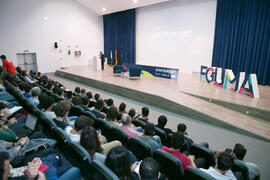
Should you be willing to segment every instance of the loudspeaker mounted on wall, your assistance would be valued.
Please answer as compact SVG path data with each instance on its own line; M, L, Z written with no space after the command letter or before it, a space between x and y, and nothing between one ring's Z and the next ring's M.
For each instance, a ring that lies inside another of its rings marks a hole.
M54 44L55 49L56 48L58 48L58 43L56 41Z

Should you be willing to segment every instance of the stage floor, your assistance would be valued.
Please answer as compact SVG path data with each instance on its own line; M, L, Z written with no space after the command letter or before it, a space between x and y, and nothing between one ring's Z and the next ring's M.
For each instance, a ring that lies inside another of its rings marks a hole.
M230 129L246 135L259 138L270 142L270 86L259 86L260 98L254 99L246 95L236 93L231 90L227 90L213 86L199 81L199 74L195 74L189 75L180 73L178 80L173 80L154 77L143 76L139 79L132 80L130 79L112 75L112 67L106 65L104 71L95 71L91 66L82 66L78 67L68 67L57 71L55 74L59 76L80 82L98 88L111 92L152 105L199 120L205 121L215 125Z

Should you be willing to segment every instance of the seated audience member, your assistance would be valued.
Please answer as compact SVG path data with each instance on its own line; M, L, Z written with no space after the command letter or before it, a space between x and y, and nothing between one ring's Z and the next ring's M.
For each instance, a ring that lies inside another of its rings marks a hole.
M132 172L135 168L134 169L134 165L132 165L130 159L130 155L127 149L123 147L116 147L112 149L111 150L108 154L105 161L105 165L110 169L118 176L120 180L130 180L135 179L134 175ZM137 163L136 164L137 166Z
M70 139L75 142L80 142L80 139L81 133L84 128L92 126L94 123L94 121L90 118L86 116L81 116L76 119L74 125L74 129L72 126L68 126L65 128L65 132L69 135Z
M72 91L68 91L66 94L66 100L70 102L72 101L73 95Z
M109 124L113 127L118 127L119 123L118 125L117 120L118 111L116 107L112 106L108 110L106 119L108 123Z
M122 102L119 106L119 108L117 120L121 120L122 115L126 113L126 109L125 111L126 107L126 104Z
M38 87L34 87L34 89L33 87L31 91L32 97L28 98L30 99L28 100L36 106L38 106L40 102L39 102L40 88Z
M81 93L80 93L82 97L85 96L86 96L86 90L85 89L81 89Z
M72 101L73 105L78 105L78 106L82 104L82 98L79 96L75 96L73 97L71 103Z
M147 107L143 107L142 110L142 117L141 117L137 119L145 122L148 123L148 121L149 109Z
M56 118L52 120L54 121L56 125L64 130L69 124L70 126L70 122L67 116L68 114L69 109L70 111L70 106L69 102L68 105L65 101L62 101L58 102L54 107L53 105L52 111L56 114ZM69 108L68 106L69 104Z
M180 151L184 144L184 136L181 134L173 134L172 138L171 139L171 143L172 147L171 148L164 146L160 149L167 152L171 154L177 158L182 162L183 170L185 171L187 167L187 166L191 166L196 167L196 164L194 163L195 157L190 155L189 157L182 153Z
M129 138L138 136L141 134L133 128L131 124L131 117L127 114L123 114L121 119L122 123L117 126L124 131L125 132L126 132Z
M90 112L93 113L96 117L97 118L105 119L106 117L105 113L101 112L104 106L104 104L103 100L98 100L95 104L95 109Z
M26 83L27 85L27 83L23 81L18 84L19 88L19 90L20 90L22 94L25 93L24 89Z
M9 128L16 125L17 123L17 122L16 118L14 118L8 119L8 118L10 115L9 108L8 110L3 102L0 102L0 125L7 125Z
M65 99L64 94L64 89L62 88L58 88L57 93L57 95L61 98Z
M52 92L54 88L54 84L53 81L49 81L46 87L48 90Z
M80 95L81 89L80 91L80 87L76 87L75 90L74 90L76 95Z
M10 142L14 141L16 139L16 135L12 130L7 127L9 126L4 125L0 127L0 140L2 140Z
M167 135L174 133L173 132L171 129L167 128L165 128L165 127L167 123L167 117L165 115L161 115L158 119L158 124L155 126L165 131Z
M92 92L88 91L86 94L86 95L89 99L91 102L93 99L93 97Z
M31 91L33 87L31 84L27 83L24 85L24 94L23 92L24 97L29 98L33 97L32 96Z
M14 142L15 141L11 142L0 140L0 152L7 152L9 155L9 160L12 161L15 157L19 156L19 152L23 147L25 143L29 141L29 138L27 137L22 137L24 138L20 138L18 141Z
M186 146L187 144L187 150L189 151L190 146L193 142L193 141L192 139L188 137L186 130L187 128L185 124L181 123L179 124L178 124L177 128L177 132L175 132L183 135L184 135L185 141Z
M37 80L33 80L31 77L29 72L28 71L24 71L23 75L24 77L24 81L28 83L33 84L37 82Z
M57 94L59 89L60 89L56 84L57 83L53 83L55 84L53 89L52 92L55 94Z
M86 96L84 96L81 98L82 102L81 107L86 111L90 111L89 107L88 109L89 102L89 98Z
M96 93L94 96L94 100L96 101L100 100L100 94Z
M161 148L162 146L160 138L158 136L152 137L154 136L155 128L154 124L150 123L147 123L144 128L144 132L142 136L138 136L135 138L137 138L150 145L150 146L153 150Z
M131 117L132 121L135 120L136 110L133 108L129 110L128 115Z
M41 80L43 80L42 83L43 87L46 88L48 84L48 79L44 76L42 77L45 77Z
M235 144L234 148L231 154L234 159L240 163L248 168L249 172L249 179L254 179L255 177L260 175L260 171L258 166L255 164L250 162L246 162L243 160L246 154L247 150L242 144L236 143L238 144Z
M48 96L44 93L40 95L40 103L43 108L43 113L47 119L52 120L56 118L56 114L52 111L53 106L55 102L54 98L50 96Z
M103 163L104 163L106 156L107 153L113 148L118 146L122 146L122 144L118 141L112 141L112 142L101 145L101 143L98 137L98 135L96 131L93 127L85 127L81 133L80 144L86 149L93 160L98 160Z
M223 152L218 157L216 161L216 164L214 168L212 167L206 170L206 169L201 168L199 169L205 172L210 175L219 180L236 180L236 178L230 169L233 165L234 164L233 159L229 153Z
M107 106L110 107L114 105L114 103L113 99L107 99L105 100L104 100Z
M148 158L143 159L140 165L139 170L139 174L141 178L141 180L156 180L161 179L160 177L161 175L159 171L160 171L160 166L158 162L152 158L150 157L146 157ZM166 179L165 177L164 179Z

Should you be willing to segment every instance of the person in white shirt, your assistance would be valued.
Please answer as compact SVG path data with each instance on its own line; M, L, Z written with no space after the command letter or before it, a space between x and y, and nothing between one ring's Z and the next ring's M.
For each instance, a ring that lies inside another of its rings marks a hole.
M222 152L217 158L215 167L210 167L209 169L205 169L201 168L199 169L207 173L215 178L219 180L237 180L232 171L230 170L234 163L232 156L228 153L226 152Z
M33 87L31 91L32 97L28 98L30 99L28 100L36 106L39 105L40 101L39 103L40 88L38 87L34 87L34 89Z

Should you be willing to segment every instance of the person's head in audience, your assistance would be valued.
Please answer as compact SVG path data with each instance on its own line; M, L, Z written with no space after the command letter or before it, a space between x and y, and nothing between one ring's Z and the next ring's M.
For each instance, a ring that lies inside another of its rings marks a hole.
M232 156L228 153L227 152L223 152L217 157L216 161L215 170L222 174L223 175L225 175L227 171L231 169L234 163Z
M126 104L122 102L119 106L119 113L125 113L126 105Z
M142 117L147 118L149 114L149 109L147 107L143 107L142 110Z
M17 73L20 74L21 74L22 69L20 68L22 67L17 66L16 69Z
M90 118L86 116L83 115L79 117L75 120L74 126L74 130L78 133L76 134L81 134L81 133L84 128L93 126L94 122L93 119Z
M85 89L81 89L81 95L85 96L86 94L86 90Z
M25 91L25 84L27 84L27 83L23 81L18 84L19 88L21 91Z
M107 120L110 121L117 121L117 119L118 111L116 107L112 106L111 106L108 111L107 114Z
M64 98L64 89L60 88L58 88L57 93L58 96L62 98Z
M122 124L125 126L127 126L131 125L131 117L127 114L123 114L121 117Z
M43 87L47 87L48 83L48 78L47 80L44 76L43 81L42 83Z
M73 97L71 102L75 105L81 105L82 103L82 98L79 96L75 96Z
M98 111L102 111L102 110L104 106L104 104L103 100L98 100L95 104L95 110Z
M57 94L59 89L61 89L56 85L55 85L52 91L53 93Z
M44 93L42 93L39 98L41 106L44 108L44 111L51 111L52 108L55 102L54 98L51 96L49 96Z
M181 150L183 147L185 142L184 141L184 135L180 134L173 134L171 140L171 145L174 150Z
M37 76L40 77L41 76L41 72L37 72Z
M115 147L111 149L108 154L105 161L105 165L110 169L122 180L126 179L127 180L133 179L133 177L131 171L131 163L128 150L126 148L122 147Z
M10 167L9 154L6 152L0 152L0 179L5 180L7 180L10 172Z
M54 88L54 83L51 81L49 81L46 87L48 90L52 91Z
M152 137L153 136L155 131L155 127L153 123L147 123L144 128L144 134L145 136L149 136Z
M0 57L2 61L6 60L6 56L5 55L1 55Z
M4 103L2 102L0 102L0 116L4 115L3 114L3 110L6 108Z
M113 99L109 98L111 99L107 99L106 102L107 106L111 107L109 106L113 106L114 102Z
M94 96L94 98L97 102L100 98L100 96L97 92Z
M167 123L167 117L165 115L161 115L160 117L159 115L158 122L158 126L159 128L164 129L164 128Z
M160 172L159 174L160 168L160 166L158 162L152 158L150 157L148 157L144 159L143 160L140 165L139 169L139 173L141 178L141 180L158 180L159 178Z
M178 124L177 128L177 132L182 134L185 135L186 134L186 130L187 128L185 124L183 123L179 123L181 124Z
M89 103L89 98L86 96L84 96L80 99L82 99L82 106L88 107Z
M239 160L243 160L246 154L247 150L242 144L238 143L236 144L235 144L234 148L231 155L232 155L233 158Z
M136 112L137 111L133 108L129 110L128 115L133 119L134 119Z
M31 84L27 83L26 83L24 87L24 89L25 93L29 93L30 94L33 87Z
M80 91L80 87L76 87L74 91L75 91L76 94L80 94L81 90Z
M87 97L91 100L93 97L92 92L88 91L86 94Z
M68 112L70 109L70 105L68 102L69 106L68 108L68 105L64 102L66 101L59 101L54 107L53 105L52 111L55 113L56 117L61 118L63 118L67 116Z
M71 102L73 97L73 95L72 91L68 91L66 94L66 96L67 100Z
M31 91L32 97L34 98L38 98L38 97L40 94L40 88L38 87L33 87Z
M101 144L99 140L98 135L96 131L93 127L85 127L81 133L80 144L88 151L89 155L93 158L94 152L103 153L103 148L102 150Z

